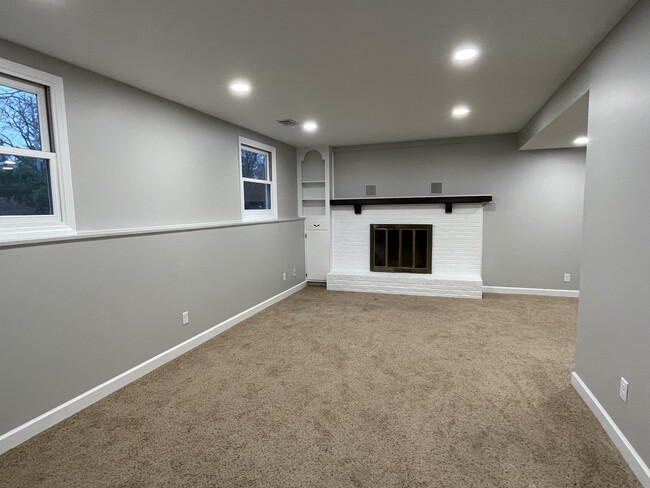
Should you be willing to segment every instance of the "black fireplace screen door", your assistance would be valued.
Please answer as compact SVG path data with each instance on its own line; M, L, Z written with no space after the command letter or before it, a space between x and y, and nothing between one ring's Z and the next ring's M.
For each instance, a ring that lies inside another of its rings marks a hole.
M432 225L390 224L370 224L370 270L386 272L431 273L432 243Z

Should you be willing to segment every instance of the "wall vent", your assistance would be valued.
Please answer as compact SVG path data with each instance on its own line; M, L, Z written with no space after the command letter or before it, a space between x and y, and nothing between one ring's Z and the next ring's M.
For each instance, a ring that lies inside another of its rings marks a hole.
M366 185L365 189L366 195L367 196L372 196L376 195L376 185Z
M440 182L433 182L435 183L431 183L431 194L441 194L442 192L442 183Z
M292 119L284 119L282 120L277 120L277 122L287 127L295 128L296 127L301 125L300 123Z

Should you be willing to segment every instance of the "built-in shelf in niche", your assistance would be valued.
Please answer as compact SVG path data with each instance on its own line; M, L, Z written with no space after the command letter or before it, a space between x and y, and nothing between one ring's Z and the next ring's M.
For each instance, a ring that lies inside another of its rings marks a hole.
M314 149L307 152L301 163L301 167L299 195L302 215L307 218L327 215L328 200L329 196L327 191L326 174L326 163L320 152Z
M303 200L303 214L305 217L312 216L322 216L326 215L326 209L325 200Z
M307 200L320 199L325 200L325 183L303 183L302 188L302 199Z

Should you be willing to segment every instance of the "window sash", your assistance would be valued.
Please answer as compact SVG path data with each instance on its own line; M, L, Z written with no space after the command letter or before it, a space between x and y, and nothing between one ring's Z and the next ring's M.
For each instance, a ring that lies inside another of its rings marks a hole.
M0 84L5 86L36 95L38 107L39 126L41 142L41 150L47 152L51 151L51 147L49 127L49 113L47 103L46 89L44 86L29 82L15 79L0 73ZM7 146L0 146L0 151L3 148L10 148Z
M268 182L272 182L272 157L271 152L267 151L243 144L240 144L240 159L241 157L241 150L245 151L266 156L266 174L269 179L260 179L245 177L243 175L243 161L240 160L242 179L246 181Z
M243 184L244 198L244 211L249 212L254 210L259 211L270 211L274 210L273 206L272 195L272 185L269 181L269 183L257 181L248 181L244 180ZM247 200L246 188L246 183L250 183L263 186L265 191L263 202L267 203L270 206L267 208L246 208L247 204L250 204L257 201L249 198L255 194L249 191L253 189L249 187L248 199Z
M258 154L259 154L267 156L267 161L270 166L271 159L271 155L270 151L268 151L255 147L245 144L241 144L240 147L244 150Z

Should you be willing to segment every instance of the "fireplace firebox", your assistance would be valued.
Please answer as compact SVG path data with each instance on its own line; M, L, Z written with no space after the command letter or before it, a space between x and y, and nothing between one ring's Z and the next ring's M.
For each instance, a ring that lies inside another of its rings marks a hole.
M378 272L413 273L426 273L431 274L432 244L432 225L408 224L370 224L370 270Z

